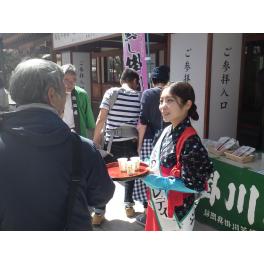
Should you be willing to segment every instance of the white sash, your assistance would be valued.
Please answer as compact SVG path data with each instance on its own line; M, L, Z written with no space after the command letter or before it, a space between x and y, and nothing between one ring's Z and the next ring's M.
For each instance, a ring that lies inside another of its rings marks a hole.
M190 210L184 218L179 221L175 213L172 218L168 218L167 214L168 206L168 201L166 193L162 190L150 189L150 198L149 205L153 210L160 225L162 231L190 231L193 229L195 216L195 209L198 204L198 200L194 202L194 203ZM166 127L154 147L151 154L150 159L150 168L154 173L156 175L162 176L160 169L160 152L161 144L168 130L172 128L171 124L170 126Z

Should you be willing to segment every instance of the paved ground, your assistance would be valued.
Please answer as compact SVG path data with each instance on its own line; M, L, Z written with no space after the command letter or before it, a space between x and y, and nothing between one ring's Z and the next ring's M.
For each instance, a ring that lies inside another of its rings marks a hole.
M106 219L103 224L99 228L95 228L95 230L100 231L143 231L144 227L140 225L135 222L135 218L127 218L125 212L123 204L124 191L124 187L119 183L115 181L116 188L114 196L107 206L106 215ZM194 228L195 231L214 231L216 230L206 225L200 223L196 220ZM140 203L136 202L135 209L138 214L143 212L143 207Z

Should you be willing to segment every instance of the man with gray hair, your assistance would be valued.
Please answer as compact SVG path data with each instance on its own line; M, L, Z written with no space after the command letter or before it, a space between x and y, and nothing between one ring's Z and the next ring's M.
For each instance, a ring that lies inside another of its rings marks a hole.
M65 88L63 82L64 74L60 66L52 62L41 59L30 59L19 64L14 71L10 80L10 89L11 97L18 104L17 111L1 114L0 118L0 230L92 230L91 219L88 206L100 206L106 203L113 197L114 185L107 172L104 162L92 142L73 133L60 117L63 113L65 101Z
M74 65L70 64L67 64L62 66L63 71L65 75L64 76L64 82L66 90L66 102L64 111L63 120L68 126L82 136L86 137L88 136L87 129L95 129L95 122L93 114L87 92L83 89L76 85L76 69Z

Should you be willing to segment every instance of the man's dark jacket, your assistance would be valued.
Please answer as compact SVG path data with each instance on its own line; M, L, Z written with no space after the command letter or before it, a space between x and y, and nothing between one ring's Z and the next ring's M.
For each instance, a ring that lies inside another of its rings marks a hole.
M71 131L58 115L50 110L39 108L31 108L10 113L0 116L0 230L63 230L64 228L72 167L72 140ZM99 153L90 140L82 138L81 155L82 169L81 186L78 190L70 226L70 230L92 230L91 219L87 206L97 207L104 205L112 198L115 187L107 172L105 165Z

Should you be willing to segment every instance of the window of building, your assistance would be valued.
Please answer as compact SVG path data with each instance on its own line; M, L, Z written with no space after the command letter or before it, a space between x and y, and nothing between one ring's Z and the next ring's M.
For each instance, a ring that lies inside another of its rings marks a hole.
M60 53L59 53L55 55L56 57L56 63L61 66L62 66L62 57Z
M122 59L120 56L109 56L111 57L106 57L105 61L106 65L106 72L105 81L108 82L119 82L122 72L123 68L123 64Z
M97 75L97 60L96 58L92 58L92 81L94 82L98 82Z

